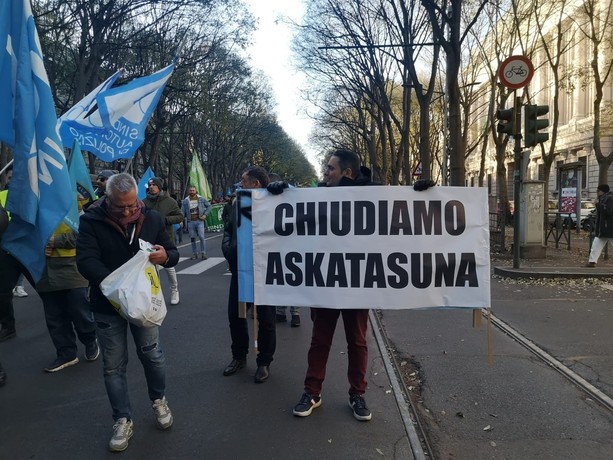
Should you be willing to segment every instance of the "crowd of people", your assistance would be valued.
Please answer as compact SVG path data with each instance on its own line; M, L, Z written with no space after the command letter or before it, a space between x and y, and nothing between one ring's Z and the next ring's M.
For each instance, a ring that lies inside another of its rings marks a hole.
M164 192L162 179L156 177L149 180L146 199L138 200L138 185L131 175L105 169L98 177L98 200L83 205L78 234L62 223L49 240L45 249L46 265L42 279L36 284L17 258L0 250L0 342L16 336L12 301L14 288L20 275L24 274L42 298L47 327L56 351L56 358L44 371L55 372L78 363L77 339L84 345L86 361L94 361L102 354L103 377L112 412L113 430L109 445L111 451L125 451L133 432L133 415L128 392L127 371L129 330L145 375L148 393L158 428L167 430L173 423L173 416L166 398L166 360L159 336L159 326L143 327L127 321L106 298L100 287L104 279L132 258L140 250L139 239L150 243L154 249L148 256L151 263L163 269L168 275L172 306L179 303L179 290L175 268L179 260L179 252L175 243L176 225L187 224L191 241L192 259L207 259L204 231L204 223L212 205L191 186L187 197L179 203ZM357 421L368 421L373 417L364 397L366 390L368 313L367 309L340 310L312 306L310 310L312 332L302 396L293 409L294 416L305 417L322 404L322 389L334 333L340 316L343 320L348 353L348 402ZM261 384L269 379L276 346L276 323L286 321L286 307L244 304L238 300L237 210L235 201L228 201L224 211L225 218L222 249L231 273L227 307L232 359L222 372L223 376L232 376L245 367L249 350L248 311L252 311L257 327L257 346L255 383ZM372 183L369 175L365 174L356 153L338 149L330 157L325 170L323 186L332 188L342 186L364 186ZM240 189L267 188L270 193L278 195L288 188L288 184L258 166L251 166L241 174ZM300 309L289 306L291 327L300 327ZM4 231L10 218L0 205L0 231ZM423 190L435 184L431 181L424 181L413 188ZM6 374L0 364L0 386L6 382Z

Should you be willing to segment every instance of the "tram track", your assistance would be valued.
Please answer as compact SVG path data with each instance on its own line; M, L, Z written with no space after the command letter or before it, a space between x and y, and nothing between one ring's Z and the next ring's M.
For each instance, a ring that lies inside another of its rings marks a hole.
M428 436L426 424L422 423L417 401L407 382L406 376L403 376L403 366L402 357L398 355L393 345L388 339L383 326L381 311L371 310L371 321L376 341L381 352L386 370L390 378L392 388L405 428L413 456L416 460L435 459L436 457ZM613 413L613 399L553 356L548 353L533 342L528 338L495 315L491 314L492 325L525 348L540 360L562 375L588 396L592 400ZM487 309L483 309L481 312L487 321L488 313Z
M410 445L414 460L426 460L435 458L433 450L430 445L425 429L422 423L414 402L400 371L400 365L393 348L386 335L381 321L380 312L374 310L370 310L370 317L373 328L374 336L380 350L387 373L389 375L393 393L396 399L397 405L401 415Z
M528 338L493 314L491 314L491 320L493 325L524 347L540 359L562 375L600 404L613 413L613 398L604 393L578 374L573 371L557 359L538 346ZM487 319L488 314L487 310L483 308L482 315Z

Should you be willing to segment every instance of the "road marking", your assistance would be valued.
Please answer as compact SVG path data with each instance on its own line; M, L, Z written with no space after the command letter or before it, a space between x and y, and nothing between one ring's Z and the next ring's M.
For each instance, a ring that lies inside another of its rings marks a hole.
M196 275L200 274L209 269L225 261L225 258L221 257L211 257L208 259L200 262L190 266L182 270L177 272L177 274L186 275Z

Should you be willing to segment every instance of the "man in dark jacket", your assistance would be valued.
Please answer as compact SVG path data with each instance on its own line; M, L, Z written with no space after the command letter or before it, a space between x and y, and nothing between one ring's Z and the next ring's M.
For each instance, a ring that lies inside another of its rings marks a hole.
M171 241L175 244L175 233L173 228L173 224L178 224L183 222L183 215L177 201L162 191L162 180L155 176L148 181L147 197L142 201L147 207L156 211L160 214L164 222ZM168 276L171 292L171 304L176 305L180 301L176 271L174 267L164 268Z
M596 214L597 212L595 232L596 230L596 236L593 241L587 265L587 267L595 267L598 259L607 242L613 242L613 195L610 191L610 187L606 184L600 184L597 189L597 193Z
M222 242L222 249L231 271L231 278L228 301L228 317L232 341L231 348L233 358L228 366L223 371L223 376L229 376L246 366L246 358L249 348L249 340L247 318L239 316L238 285L237 228L236 218L237 214L236 203L234 203L224 226L224 234ZM258 324L258 354L256 359L257 369L254 378L255 383L264 383L269 377L270 367L276 347L276 329L275 306L259 305L254 307ZM248 167L243 173L241 180L241 188L246 189L265 188L268 183L268 174L264 168L257 166Z
M158 327L139 327L124 320L101 292L100 284L106 277L133 257L139 251L139 239L152 243L155 251L148 256L151 263L170 268L178 263L179 253L170 239L159 213L145 207L137 197L137 184L133 177L125 173L112 175L106 182L106 194L99 206L89 208L81 218L77 246L77 263L79 271L90 283L90 301L96 324L98 338L103 357L103 366L105 385L112 408L114 421L113 434L108 447L113 451L124 451L133 432L132 413L129 399L126 370L128 359L127 329L129 328L136 346L137 354L145 370L148 391L159 428L166 429L172 425L173 419L165 397L165 357L160 344Z

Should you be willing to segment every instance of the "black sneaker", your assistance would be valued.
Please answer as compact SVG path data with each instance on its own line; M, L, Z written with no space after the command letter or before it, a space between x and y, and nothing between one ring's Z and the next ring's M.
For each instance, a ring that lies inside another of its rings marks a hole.
M300 320L300 316L295 314L296 315L292 315L291 322L291 327L299 327L301 323Z
M76 357L72 359L65 358L61 358L57 357L56 360L44 369L45 372L51 373L59 371L67 367L77 364L80 360Z
M94 361L99 357L100 351L97 339L94 340L94 341L87 345L86 344L85 351L85 359L88 361Z
M350 395L349 406L352 408L354 417L358 420L362 421L366 421L371 420L372 416L371 412L368 408L362 395Z
M305 417L310 415L313 409L318 407L322 404L322 400L320 396L314 396L307 393L304 393L299 403L295 406L293 410L293 415L301 417Z

